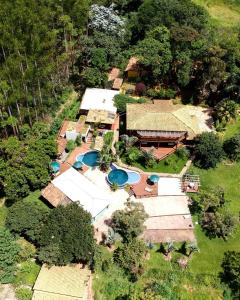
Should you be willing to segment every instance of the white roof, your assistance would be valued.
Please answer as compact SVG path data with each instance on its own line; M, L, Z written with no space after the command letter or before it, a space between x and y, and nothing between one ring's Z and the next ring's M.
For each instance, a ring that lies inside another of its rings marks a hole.
M103 110L108 111L114 113L116 113L117 109L114 105L114 103L113 99L115 95L119 94L119 91L110 90L106 89L92 88L87 88L84 93L80 107L80 109L87 110L93 109L94 110Z
M93 217L97 215L111 203L111 199L110 195L105 192L83 175L77 171L73 168L70 168L62 174L55 178L52 182L52 184L62 191L62 192L74 202L79 201L83 208L89 212L90 212Z

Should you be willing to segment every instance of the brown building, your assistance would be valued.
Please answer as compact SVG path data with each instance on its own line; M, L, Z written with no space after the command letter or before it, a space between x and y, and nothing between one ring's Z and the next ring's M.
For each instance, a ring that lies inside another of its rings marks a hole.
M129 135L134 135L138 137L140 146L152 146L156 147L177 145L179 143L186 140L193 140L198 135L205 131L211 131L212 119L210 115L210 111L200 107L184 105L174 105L171 100L157 100L153 103L149 104L127 104L127 131Z

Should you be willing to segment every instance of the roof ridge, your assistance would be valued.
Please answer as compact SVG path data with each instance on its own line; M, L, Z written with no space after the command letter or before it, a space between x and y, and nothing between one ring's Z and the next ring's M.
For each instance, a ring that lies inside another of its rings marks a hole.
M170 113L174 116L174 117L180 121L185 125L192 131L196 134L197 132L193 129L195 128L192 128L183 120L177 116L176 117L175 112L177 112L179 110L186 109L183 107L180 108Z

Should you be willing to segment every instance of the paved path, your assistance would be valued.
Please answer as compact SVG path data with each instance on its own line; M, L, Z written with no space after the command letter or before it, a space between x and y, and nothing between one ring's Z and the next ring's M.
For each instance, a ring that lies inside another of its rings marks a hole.
M13 287L9 284L4 284L0 285L0 300L17 300Z

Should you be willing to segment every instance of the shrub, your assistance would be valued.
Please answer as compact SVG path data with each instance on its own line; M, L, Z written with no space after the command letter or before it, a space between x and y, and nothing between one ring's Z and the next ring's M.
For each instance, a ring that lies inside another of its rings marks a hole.
M74 141L72 140L70 140L67 142L66 149L67 152L71 152L75 147L76 146Z
M181 159L185 159L189 157L189 151L184 147L180 148L179 147L176 151L176 155Z
M174 92L174 90L170 88L166 89L161 88L160 90L152 89L148 89L147 91L147 95L152 98L155 99L171 99L175 98L176 92L175 90Z
M134 238L136 239L132 239L129 243L126 243L117 248L114 252L114 261L122 268L127 272L132 275L135 276L142 273L143 272L144 260L144 255L147 251L145 243L142 240Z
M225 99L224 99L217 104L215 108L215 117L224 127L231 119L235 119L236 118L237 110L237 105L233 100Z
M141 96L145 94L146 88L145 84L141 82L140 82L136 84L135 88L135 92L136 94Z
M125 95L121 94L114 96L114 101L115 105L117 108L118 112L122 113L126 112L126 107L127 103L145 103L146 101L146 99L142 98L136 99L132 97Z
M217 163L218 163L222 160L224 156L224 152L220 141L217 136L213 133L210 133L206 132L201 134L198 138L196 148L195 146L196 163L199 167L207 169L216 167Z
M32 291L30 289L26 288L20 288L16 290L16 295L18 300L31 300L32 298Z
M233 251L229 251L224 254L224 258L222 264L223 272L221 275L223 283L224 281L231 288L232 292L233 299L239 299L240 297L240 267L239 269L240 263L240 252Z
M225 141L223 146L224 150L228 157L232 160L236 160L236 161L240 160L240 134L236 134L236 135L229 139L230 140Z
M127 155L126 157L127 163L131 164L130 165L139 160L139 159L142 155L142 152L138 149L139 148L133 147L129 149L126 154Z
M21 238L17 240L17 242L19 245L21 249L19 253L19 261L25 261L29 259L34 257L36 253L36 249L35 246L23 238Z

